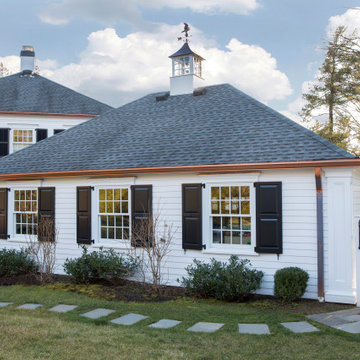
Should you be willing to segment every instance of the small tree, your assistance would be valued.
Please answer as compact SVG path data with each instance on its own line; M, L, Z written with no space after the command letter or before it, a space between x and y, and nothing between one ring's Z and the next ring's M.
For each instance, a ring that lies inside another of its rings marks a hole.
M0 66L0 78L3 77L10 75L10 70L9 72L8 67L7 69L1 61Z
M315 120L315 126L312 126L312 130L332 142L346 150L358 151L355 142L359 140L360 120L358 117L360 113L360 39L356 31L348 35L344 26L339 26L336 30L332 38L328 43L326 47L326 53L324 61L319 70L318 78L307 94L303 94L303 97L306 102L301 111L300 114L305 122L313 120L314 115L326 115L328 120L324 123Z
M137 223L133 228L131 242L132 247L129 251L136 257L140 258L140 270L142 277L144 283L150 274L152 283L154 290L159 291L160 289L160 285L164 284L164 277L163 270L165 263L165 258L171 251L170 246L176 232L172 225L168 225L161 217L161 213L160 212L155 215L137 222Z
M42 218L39 222L37 230L37 235L29 237L28 246L29 252L33 257L38 265L39 277L40 281L42 282L51 280L52 276L53 276L56 263L56 248L58 235L58 231L55 227L55 222L53 218Z

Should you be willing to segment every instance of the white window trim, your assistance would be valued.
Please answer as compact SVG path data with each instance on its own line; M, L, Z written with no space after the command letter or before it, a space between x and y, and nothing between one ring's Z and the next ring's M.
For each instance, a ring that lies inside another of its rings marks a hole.
M125 183L121 183L113 184L115 183L108 184L94 185L94 189L91 204L91 226L92 236L94 240L92 247L97 248L104 247L102 248L125 249L130 249L131 245L130 241L131 233L131 187L128 181ZM99 211L99 189L108 189L110 188L128 188L128 193L129 227L129 240L101 239L101 229Z
M201 253L208 254L240 255L253 256L259 256L259 254L255 252L256 240L256 204L254 181L257 181L253 178L250 182L248 178L242 179L238 178L236 182L234 179L228 180L222 179L222 181L205 183L205 188L203 191L202 205L203 219L202 226L203 224L203 243L207 246ZM241 244L237 245L229 244L213 244L212 242L211 221L210 223L211 215L211 186L250 186L250 206L251 228L251 244L247 245Z
M12 187L8 195L8 233L11 237L7 240L8 242L21 243L28 244L30 239L29 239L28 235L16 234L16 225L14 208L15 192L17 190L36 190L37 192L37 202L38 200L38 186L34 186L34 184L30 184L32 185L24 186L20 186Z

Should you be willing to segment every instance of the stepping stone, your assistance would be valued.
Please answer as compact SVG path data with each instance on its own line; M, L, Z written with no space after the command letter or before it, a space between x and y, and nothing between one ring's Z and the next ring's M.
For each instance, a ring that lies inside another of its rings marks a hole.
M335 326L338 330L341 330L350 333L356 334L360 334L360 321L356 322L348 323L347 324Z
M79 306L74 305L70 305L60 304L48 310L51 311L61 313L65 313L69 311L71 311L78 307Z
M152 328L162 329L166 329L171 328L181 323L181 321L166 319L162 319L157 322L150 325L148 326Z
M348 315L350 316L345 316L341 318L345 320L345 321L352 322L359 322L360 320L360 315Z
M99 308L92 311L82 314L80 315L91 319L96 319L107 316L115 312L115 310L106 309L102 308Z
M304 321L299 321L301 322L289 322L281 323L281 325L282 325L289 330L295 333L304 333L320 331L320 330L309 323Z
M14 303L10 302L0 302L0 308L3 307L5 307Z
M25 304L18 306L17 309L21 309L34 310L38 308L43 306L42 304L26 303Z
M239 329L239 333L244 334L255 334L257 335L270 334L269 328L268 325L264 324L238 324Z
M209 333L214 332L218 330L223 327L224 324L220 323L201 322L198 322L187 330L187 331L196 332L204 332Z
M139 314L131 313L118 318L111 320L112 323L120 325L132 325L138 322L147 318L148 318L148 316L144 316Z

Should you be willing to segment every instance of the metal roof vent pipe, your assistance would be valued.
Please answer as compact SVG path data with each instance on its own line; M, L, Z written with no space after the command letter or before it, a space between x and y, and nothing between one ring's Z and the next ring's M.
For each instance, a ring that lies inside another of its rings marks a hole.
M21 62L21 66L20 71L25 75L30 75L34 72L35 68L35 54L33 46L23 46L21 51L20 54Z

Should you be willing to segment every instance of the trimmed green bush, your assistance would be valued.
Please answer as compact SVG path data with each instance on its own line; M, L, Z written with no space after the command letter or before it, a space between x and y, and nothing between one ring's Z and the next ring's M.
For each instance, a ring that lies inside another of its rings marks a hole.
M240 300L247 296L252 292L259 288L263 277L263 272L251 269L247 265L251 265L249 260L244 259L240 260L238 256L232 255L227 263L218 261L213 258L207 264L195 259L193 264L188 266L186 270L188 274L187 278L183 277L181 283L187 290L196 295L203 297L213 297L217 299L231 301Z
M288 267L276 271L274 278L274 296L278 297L287 302L291 302L303 296L306 290L307 284L309 277L308 273L302 269L297 267Z
M102 280L116 281L130 276L135 272L139 265L139 260L129 256L116 253L113 249L107 250L100 249L99 251L95 251L88 253L87 249L84 245L81 257L74 259L66 259L64 266L65 273L72 277L73 281L77 283L89 283Z
M12 250L4 248L0 250L0 277L4 276L15 275L20 275L34 273L36 274L38 269L35 261L30 255L28 250L24 249L16 250Z

